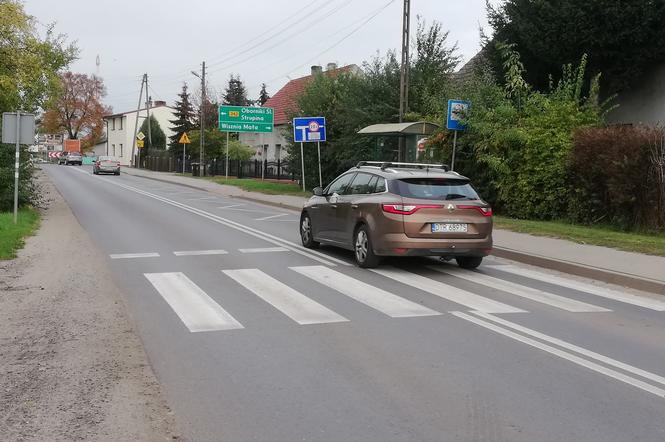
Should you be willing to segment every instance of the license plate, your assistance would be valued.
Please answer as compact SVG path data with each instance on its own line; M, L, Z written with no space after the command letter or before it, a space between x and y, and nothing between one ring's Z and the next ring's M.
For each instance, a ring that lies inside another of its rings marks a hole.
M431 226L432 233L467 233L468 229L468 225L464 223L433 223Z

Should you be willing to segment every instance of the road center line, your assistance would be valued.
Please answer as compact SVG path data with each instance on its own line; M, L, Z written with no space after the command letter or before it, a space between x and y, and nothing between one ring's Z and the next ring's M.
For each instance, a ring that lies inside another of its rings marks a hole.
M665 398L665 390L654 386L640 380L603 366L575 355L516 333L462 312L450 312L455 316L515 340L544 351L589 369L653 394L661 398Z
M159 253L152 252L150 253L135 253L115 254L111 254L109 255L111 259L124 259L145 258L149 258L160 257Z
M284 214L279 214L268 216L262 218L254 219L257 221L262 221L280 217L287 216L290 214L282 213Z
M175 256L190 256L211 255L218 255L227 254L229 253L225 250L196 250L192 251L175 251L173 252Z
M271 247L269 248L246 248L240 249L238 250L242 253L260 253L279 252L283 252L290 251L286 248L282 247Z

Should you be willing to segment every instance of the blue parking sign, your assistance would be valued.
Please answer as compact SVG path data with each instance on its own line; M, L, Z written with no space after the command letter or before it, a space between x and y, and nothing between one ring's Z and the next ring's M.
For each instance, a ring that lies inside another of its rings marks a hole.
M293 119L294 141L297 142L322 142L326 141L326 128L325 117L302 117Z
M469 101L461 100L449 100L448 103L447 124L447 128L450 130L460 131L461 130L465 130L465 126L462 121L464 120L471 104Z

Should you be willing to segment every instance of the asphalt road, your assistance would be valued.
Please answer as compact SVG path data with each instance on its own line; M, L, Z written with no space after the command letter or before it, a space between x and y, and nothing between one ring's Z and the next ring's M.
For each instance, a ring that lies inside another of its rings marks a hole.
M79 221L105 254L157 375L183 434L190 440L207 441L665 441L665 298L489 258L476 273L428 260L389 260L375 272L352 266L350 253L327 248L312 252L299 246L297 213L131 176L93 176L87 167L44 166Z

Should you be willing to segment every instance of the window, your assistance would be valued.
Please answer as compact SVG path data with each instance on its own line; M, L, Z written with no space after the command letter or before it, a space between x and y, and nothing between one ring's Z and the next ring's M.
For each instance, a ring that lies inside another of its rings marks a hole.
M281 151L282 147L281 144L276 144L275 147L275 160L280 160L281 158Z
M115 144L112 144L112 150L113 154L111 155L115 156L116 154L115 148Z
M123 144L119 144L119 156L122 157L123 155Z
M340 177L335 181L331 184L328 187L326 194L331 194L336 193L340 195L345 193L346 188L355 174L353 173L349 173Z
M397 182L400 195L410 198L445 200L478 200L479 198L472 186L465 180L456 180L436 178L416 178L399 180Z
M373 180L375 176L370 174L364 173L358 173L351 184L348 193L353 194L367 194L371 193L369 184Z
M374 193L376 185L377 182L379 177L375 175L373 175L368 185L369 194L370 193Z
M386 191L386 183L385 178L379 177L374 190L373 193L381 193Z
M117 119L113 118L111 120L112 125L111 130L115 130L115 120Z
M124 117L120 117L119 120L119 129L122 130L123 128L123 121ZM122 149L122 144L121 146L121 151Z

